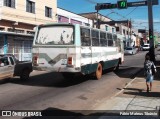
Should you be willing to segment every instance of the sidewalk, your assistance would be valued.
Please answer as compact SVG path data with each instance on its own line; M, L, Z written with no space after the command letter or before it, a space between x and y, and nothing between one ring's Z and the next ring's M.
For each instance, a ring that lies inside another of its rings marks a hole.
M106 113L108 109L109 110L117 110L117 113L119 113L119 110L128 111L139 111L150 110L154 110L157 112L159 111L160 107L160 67L157 67L157 72L155 76L155 78L153 82L153 86L152 91L151 90L148 94L146 91L146 84L145 79L143 75L143 71L139 72L139 74L126 86L118 93L116 95L105 101L100 105L95 108L98 110L106 110ZM105 119L105 115L107 116L107 113L102 116L101 115L100 119Z

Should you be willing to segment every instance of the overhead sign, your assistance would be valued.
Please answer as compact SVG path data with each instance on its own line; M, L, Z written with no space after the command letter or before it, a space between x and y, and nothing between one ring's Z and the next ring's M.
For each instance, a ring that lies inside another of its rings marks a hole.
M143 1L133 2L127 2L127 0L120 0L122 1L118 1L117 4L105 3L100 3L95 6L96 11L97 10L110 9L118 8L121 9L126 9L128 7L132 7L143 6L147 6L148 5L147 1ZM158 0L152 0L152 5L158 5Z
M147 1L140 1L138 2L131 2L127 3L128 7L132 7L141 6L146 6L147 5Z

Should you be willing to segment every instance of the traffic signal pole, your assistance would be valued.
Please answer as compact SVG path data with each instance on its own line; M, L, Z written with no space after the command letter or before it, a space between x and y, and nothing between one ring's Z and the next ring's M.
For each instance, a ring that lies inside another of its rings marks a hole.
M97 6L95 8L97 11L97 27L99 27L101 23L98 18L98 12L99 10L110 9L118 8L121 9L127 9L127 7L132 7L143 6L147 6L148 4L148 14L149 30L149 37L150 47L149 54L152 61L155 62L155 58L154 43L154 39L153 24L152 6L153 5L158 5L158 1L160 0L149 0L133 2L127 2L127 0L120 0L116 3L118 4L104 3L102 3L98 4L97 2Z
M147 0L148 6L148 16L149 30L149 38L150 48L149 53L151 61L155 62L155 57L154 44L154 38L153 25L153 18L152 5L152 0Z

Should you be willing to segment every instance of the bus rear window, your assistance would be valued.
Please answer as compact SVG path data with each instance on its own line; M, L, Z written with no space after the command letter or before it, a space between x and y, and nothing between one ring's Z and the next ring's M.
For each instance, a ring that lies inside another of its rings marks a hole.
M72 45L74 42L74 31L73 26L46 26L44 27L40 27L38 30L38 32L35 40L35 44L38 45Z

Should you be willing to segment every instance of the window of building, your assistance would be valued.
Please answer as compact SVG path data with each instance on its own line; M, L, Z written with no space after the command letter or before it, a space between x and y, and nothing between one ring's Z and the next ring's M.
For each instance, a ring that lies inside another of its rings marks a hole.
M112 28L112 33L115 33L115 28Z
M108 28L108 26L105 26L106 31L110 30Z
M72 24L80 24L81 26L82 22L74 19L71 19L70 22Z
M99 32L95 30L92 30L92 46L99 46Z
M126 35L126 32L124 28L123 30L123 34Z
M4 0L4 6L11 7L11 8L15 8L15 0Z
M52 18L52 8L45 6L45 16L51 18Z
M35 13L35 2L28 0L26 0L26 11L31 13Z
M84 46L90 46L91 45L90 34L90 29L82 28L81 29L81 45Z
M119 27L116 27L116 31L118 32L119 31Z

